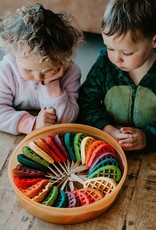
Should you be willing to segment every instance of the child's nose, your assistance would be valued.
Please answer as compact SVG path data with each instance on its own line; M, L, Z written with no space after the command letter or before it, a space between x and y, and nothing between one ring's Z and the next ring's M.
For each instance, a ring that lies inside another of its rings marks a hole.
M123 60L120 53L118 52L117 51L114 55L114 60L116 64L121 63Z

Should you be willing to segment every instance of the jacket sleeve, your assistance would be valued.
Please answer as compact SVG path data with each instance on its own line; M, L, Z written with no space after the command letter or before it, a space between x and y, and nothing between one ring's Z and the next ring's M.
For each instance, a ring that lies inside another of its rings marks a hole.
M152 125L150 125L143 128L142 131L145 133L146 137L146 142L148 150L152 151L156 151L156 125L154 124Z
M12 90L16 88L12 79L11 71L10 73L8 69L7 68L7 72L1 68L1 72L0 77L1 77L0 84L0 125L0 131L2 131L7 132L12 134L17 135L19 134L18 127L19 122L23 116L28 115L27 120L29 120L29 126L25 129L23 133L29 133L31 130L35 120L35 117L31 115L26 111L18 111L13 107L13 103L14 99L15 91Z
M84 82L80 88L78 101L80 109L79 118L78 116L77 122L93 126L97 128L102 129L105 125L113 123L112 122L110 117L107 113L104 106L104 98L106 93L104 84L105 78L105 72L104 67L106 64L102 55L100 55L95 63L89 72L85 82Z

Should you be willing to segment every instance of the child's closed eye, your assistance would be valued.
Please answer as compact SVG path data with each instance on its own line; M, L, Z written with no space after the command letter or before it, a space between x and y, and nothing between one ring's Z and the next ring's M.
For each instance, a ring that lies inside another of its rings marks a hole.
M129 56L133 55L132 51L131 53L121 52L124 54L122 55Z
M111 48L107 46L106 45L107 50L112 51L113 51L115 50Z
M27 72L31 72L33 70L23 68L24 71Z

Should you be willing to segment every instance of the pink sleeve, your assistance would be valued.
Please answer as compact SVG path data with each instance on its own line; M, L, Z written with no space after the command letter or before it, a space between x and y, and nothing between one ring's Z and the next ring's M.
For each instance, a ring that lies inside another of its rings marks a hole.
M36 117L35 117L30 114L25 114L20 120L18 124L17 129L19 133L23 133L27 134L31 133L32 130L36 119Z

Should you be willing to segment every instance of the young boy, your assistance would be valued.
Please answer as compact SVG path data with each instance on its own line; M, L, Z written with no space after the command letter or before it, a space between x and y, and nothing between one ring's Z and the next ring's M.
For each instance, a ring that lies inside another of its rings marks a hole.
M107 50L102 50L96 62L91 69L79 92L79 99L80 113L78 121L85 124L91 125L103 130L115 138L125 151L137 150L141 150L147 147L156 151L156 63L156 56L153 49L156 48L156 1L152 0L111 0L106 8L102 22L102 36Z

